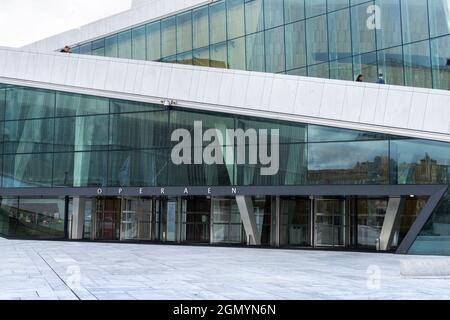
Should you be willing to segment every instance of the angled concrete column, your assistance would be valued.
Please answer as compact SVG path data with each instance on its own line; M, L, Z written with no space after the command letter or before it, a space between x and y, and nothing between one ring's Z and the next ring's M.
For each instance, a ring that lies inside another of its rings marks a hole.
M248 238L248 245L261 245L261 234L257 231L256 218L253 205L252 198L248 196L236 196L236 199L245 231Z
M382 251L386 251L390 249L395 236L395 234L398 230L400 219L401 210L404 204L404 200L400 197L391 197L389 200L387 209L379 240L379 245L378 250Z
M74 197L73 200L73 211L72 220L71 239L78 240L83 239L83 232L85 213L85 201L87 201L83 198L78 197Z

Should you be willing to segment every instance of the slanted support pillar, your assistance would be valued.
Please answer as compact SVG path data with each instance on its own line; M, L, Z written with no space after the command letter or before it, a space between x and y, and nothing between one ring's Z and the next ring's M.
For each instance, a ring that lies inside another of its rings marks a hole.
M72 225L70 238L74 240L79 240L83 239L83 231L85 215L85 202L87 201L83 198L78 197L74 197L73 200L73 206Z
M236 199L245 231L248 238L247 245L261 245L261 234L257 231L256 218L254 211L253 202L251 196L236 196Z
M390 250L396 233L398 229L400 221L401 212L404 204L404 200L400 197L391 197L389 200L387 209L384 221L380 235L378 250L382 251L386 251Z

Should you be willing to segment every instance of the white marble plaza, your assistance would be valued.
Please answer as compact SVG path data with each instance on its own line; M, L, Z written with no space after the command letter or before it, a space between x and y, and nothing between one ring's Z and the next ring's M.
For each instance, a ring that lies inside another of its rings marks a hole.
M91 243L17 241L0 239L0 299L151 299L324 299L450 299L450 258L444 257L404 256L398 255L340 252L210 247L186 246Z

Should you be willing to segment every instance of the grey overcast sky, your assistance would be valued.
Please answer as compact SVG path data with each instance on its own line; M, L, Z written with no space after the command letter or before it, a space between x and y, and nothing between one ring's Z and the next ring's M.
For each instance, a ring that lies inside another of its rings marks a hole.
M19 47L44 38L69 30L91 22L126 10L130 8L132 0L0 0L0 46Z

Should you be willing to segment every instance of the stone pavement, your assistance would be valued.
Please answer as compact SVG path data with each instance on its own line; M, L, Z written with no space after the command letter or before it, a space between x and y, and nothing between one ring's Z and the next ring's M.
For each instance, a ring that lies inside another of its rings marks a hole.
M450 278L445 271L425 272L419 268L443 268L450 265L448 257L403 256L388 254L240 248L102 243L19 241L0 239L0 299L182 299L393 299L450 299Z

